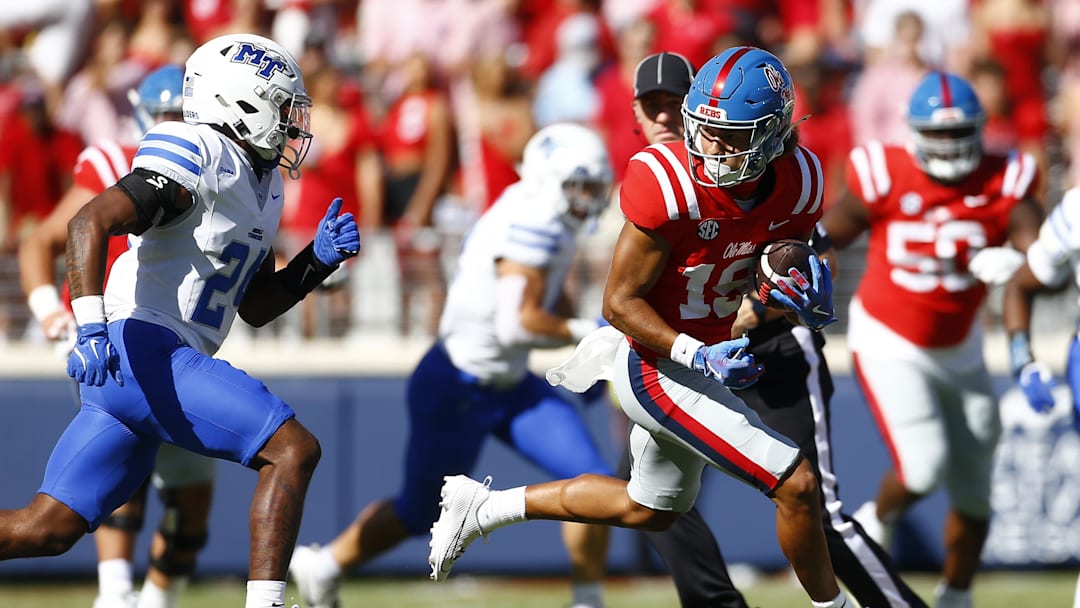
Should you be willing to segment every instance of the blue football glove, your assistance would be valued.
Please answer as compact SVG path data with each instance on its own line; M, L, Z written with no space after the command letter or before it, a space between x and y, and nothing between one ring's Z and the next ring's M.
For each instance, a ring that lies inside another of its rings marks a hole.
M78 327L76 343L68 357L67 374L78 382L92 386L102 386L109 375L113 376L118 385L123 386L123 377L121 373L118 353L109 340L106 324L102 322L84 324Z
M351 212L339 216L343 201L339 196L332 201L319 227L314 240L314 254L319 261L328 266L335 266L357 254L360 248L360 239L357 225Z
M1017 378L1018 383L1031 408L1035 411L1041 413L1048 413L1053 409L1055 401L1051 390L1056 384L1050 371L1043 363L1033 361L1023 366Z
M712 345L699 347L695 353L692 363L692 368L718 380L724 383L734 371L750 367L753 361L753 357L743 352L749 342L749 338L743 337L738 339L720 342Z
M755 363L753 354L747 354L743 356L749 361L746 367L735 369L731 369L727 377L724 381L724 385L734 390L740 390L751 386L757 382L760 377L764 372L764 365Z
M815 330L820 329L836 321L832 300L832 282L831 271L827 261L823 262L816 256L810 257L811 281L807 280L801 273L794 272L791 278L796 282L795 287L788 281L779 282L780 289L774 288L770 290L769 297L779 302L798 315L806 326Z

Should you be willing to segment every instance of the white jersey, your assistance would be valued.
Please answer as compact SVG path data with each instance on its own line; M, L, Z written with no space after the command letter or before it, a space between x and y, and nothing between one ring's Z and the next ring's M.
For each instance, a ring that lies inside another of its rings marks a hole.
M104 294L108 320L133 318L165 326L176 332L187 344L206 354L214 355L228 333L245 288L269 251L276 234L283 205L283 181L277 169L265 171L259 180L248 157L234 142L208 126L165 121L151 129L141 141L132 166L156 172L178 182L194 195L194 207L166 225L155 225L131 242L131 248L116 260Z
M498 200L476 223L465 242L458 264L458 271L451 283L440 323L439 334L455 366L481 379L499 384L514 382L525 375L530 347L525 345L507 346L497 340L495 326L497 282L496 261L503 259L527 266L546 269L546 290L542 303L546 310L554 311L575 253L577 231L564 222L551 204L541 200L519 182L507 188Z
M1080 285L1080 188L1074 188L1067 191L1059 205L1054 208L1041 226L1038 239L1027 249L1027 261L1034 275L1039 281L1048 286L1059 286L1064 282L1071 270L1076 284Z

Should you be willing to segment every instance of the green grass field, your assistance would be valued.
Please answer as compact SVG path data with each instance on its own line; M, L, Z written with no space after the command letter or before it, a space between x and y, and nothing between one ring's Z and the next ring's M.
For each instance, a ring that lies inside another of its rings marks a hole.
M423 607L518 608L557 608L569 605L569 590L563 579L477 578L461 576L439 585L425 580L405 579L400 580L357 578L347 581L342 590L343 608L418 608ZM975 608L1071 608L1077 573L1064 571L1029 573L990 573L982 575L976 588ZM67 583L55 581L33 582L0 581L0 606L16 608L90 608L96 591L93 581ZM679 606L670 581L665 578L613 578L605 586L608 608L665 608ZM244 582L239 579L216 579L195 582L180 600L179 608L242 608L244 601ZM751 606L765 608L807 607L809 603L801 589L786 574L763 578L743 591ZM932 575L914 574L906 577L925 598L929 597L936 579ZM300 603L291 584L287 592L287 604Z

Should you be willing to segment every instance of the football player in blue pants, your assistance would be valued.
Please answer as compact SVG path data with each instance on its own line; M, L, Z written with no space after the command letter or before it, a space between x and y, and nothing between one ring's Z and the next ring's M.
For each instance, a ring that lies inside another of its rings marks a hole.
M163 443L152 478L165 508L151 547L150 563L141 592L134 591L132 567L136 537L143 525L148 483L143 485L129 501L114 511L100 526L94 536L98 554L98 594L93 608L174 608L195 569L197 553L206 543L208 518L213 488L214 460ZM55 285L55 259L63 253L68 234L67 224L84 204L130 171L137 147L102 140L83 150L76 166L72 185L49 215L19 246L20 277L31 310L46 336L62 348L74 343L75 322ZM141 134L159 122L182 119L183 66L169 64L151 72L130 95ZM111 238L109 248L110 261L127 247L126 235Z
M1080 284L1080 188L1073 188L1066 192L1062 200L1051 212L1040 227L1039 236L1028 248L1023 262L1005 286L1003 298L1003 322L1009 338L1009 360L1013 379L1017 382L1030 406L1037 412L1049 412L1054 406L1055 401L1052 389L1055 383L1048 367L1033 357L1030 344L1030 329L1033 299L1037 293L1062 287L1070 277ZM1067 355L1066 378L1071 391L1074 424L1080 432L1080 334L1075 334L1070 341ZM1080 580L1074 600L1074 608L1080 608Z
M426 534L438 516L440 490L445 477L471 472L488 437L494 437L557 478L589 473L612 473L571 401L526 368L531 349L562 346L576 341L598 327L596 319L567 316L571 307L563 292L581 228L606 207L612 174L604 144L596 134L580 125L554 124L532 136L523 154L522 179L508 188L474 226L464 246L440 322L439 337L409 378L407 393L410 427L403 484L397 496L372 503L361 511L356 520L325 547L299 546L289 568L308 608L337 606L339 583L344 571L369 561L410 537ZM608 527L570 523L563 528L563 538L571 558L573 607L599 608L603 605L600 581L605 571Z
M61 554L98 526L150 475L159 446L167 442L196 453L237 462L258 472L250 510L250 559L245 608L283 608L285 578L301 517L308 484L322 451L316 438L295 419L294 411L257 379L214 356L238 314L255 327L267 324L297 303L359 249L359 233L351 214L340 215L341 199L334 199L312 243L276 272L272 247L283 207L282 166L295 179L310 142L310 103L297 62L278 44L258 35L238 34L214 38L196 49L185 63L183 121L159 123L142 138L130 173L81 208L70 222L65 260L78 336L66 370L81 385L82 407L54 447L38 494L22 509L0 511L0 559ZM114 264L104 287L106 250L109 234L138 235Z

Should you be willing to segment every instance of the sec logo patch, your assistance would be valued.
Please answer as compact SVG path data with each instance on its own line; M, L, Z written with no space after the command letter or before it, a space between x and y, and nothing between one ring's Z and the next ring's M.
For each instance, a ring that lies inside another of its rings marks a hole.
M700 238L707 241L715 239L718 235L719 231L719 223L715 220L710 219L700 222L696 232Z

